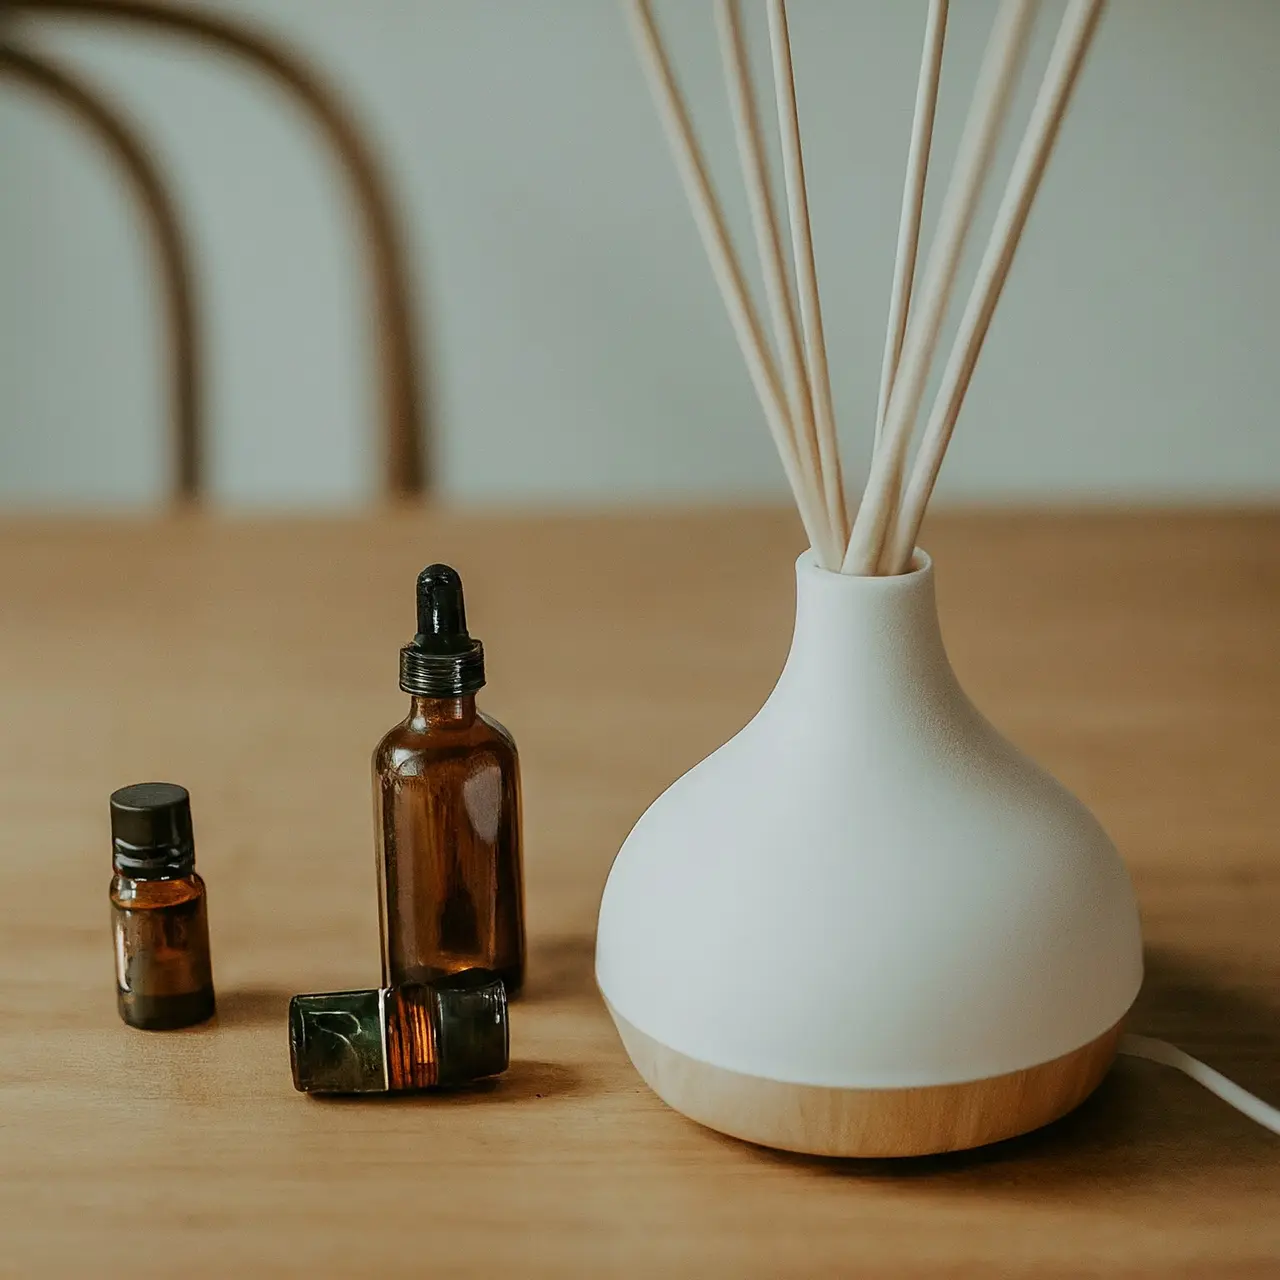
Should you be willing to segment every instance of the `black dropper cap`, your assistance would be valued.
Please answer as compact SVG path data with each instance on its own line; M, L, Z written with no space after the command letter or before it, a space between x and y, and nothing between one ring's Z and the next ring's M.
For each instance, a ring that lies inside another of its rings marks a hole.
M415 695L434 698L460 697L478 691L485 683L483 645L468 635L462 582L458 573L449 565L433 564L422 570L417 579L417 634L400 652L400 689Z
M136 879L163 879L188 875L194 867L194 848L189 794L184 787L172 783L153 782L135 784L118 789L110 796L110 808L114 866L117 871Z

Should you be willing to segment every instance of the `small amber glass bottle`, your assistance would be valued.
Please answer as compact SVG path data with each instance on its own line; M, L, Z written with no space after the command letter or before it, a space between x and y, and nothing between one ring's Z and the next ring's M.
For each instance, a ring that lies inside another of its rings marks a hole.
M110 798L114 874L110 888L119 1014L128 1025L150 1030L174 1029L205 1021L215 1013L204 882L194 871L194 849L188 792L183 787L167 783L142 783L119 789Z
M485 683L483 647L467 633L462 583L450 566L434 564L420 573L417 584L418 634L401 651L400 688L411 695L409 716L378 743L373 759L384 986L430 982L474 968L496 974L513 996L522 986L525 965L519 768L515 743L505 728L476 709L475 694Z
M400 1092L458 1085L505 1072L510 1058L506 998L503 982L486 973L471 972L439 984L294 996L289 1011L290 1054L295 1088L308 1093Z

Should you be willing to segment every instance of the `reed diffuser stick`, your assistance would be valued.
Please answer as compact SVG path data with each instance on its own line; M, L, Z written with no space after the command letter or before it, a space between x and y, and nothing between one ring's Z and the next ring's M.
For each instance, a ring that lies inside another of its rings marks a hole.
M825 510L827 506L822 476L822 463L800 329L787 270L746 45L742 31L739 0L716 0L715 9L725 75L760 263L771 314L775 342L783 372L796 447L813 497ZM832 524L828 510L829 558L834 564L841 556L846 534Z
M883 356L875 425L875 445L879 445L890 394L898 365L908 317L916 264L922 211L936 110L949 0L930 0L925 30L901 207L885 345Z
M1102 0L1072 0L1066 11L1046 69L1045 77L1023 137L921 441L892 540L887 572L902 573L911 554L967 389L1072 93L1102 11Z
M697 143L648 0L629 0L628 9L635 38L657 107L663 120L703 242L779 455L808 537L821 565L835 568L827 553L826 513L811 502L795 443L793 430L777 374Z
M740 0L715 0L721 50L748 199L782 376L765 337L648 0L626 0L635 40L708 256L819 566L862 576L904 573L992 318L1105 0L1070 0L923 431L919 450L905 487L903 474L956 278L1023 60L1038 0L1002 0L983 57L918 290L914 280L949 1L929 0L908 159L877 407L871 468L850 534L815 265L785 0L766 0L795 283L792 291L741 20Z
M817 429L826 507L842 546L847 541L849 528L838 439L836 429L811 230L789 34L784 0L768 0L767 8L786 191L801 319L803 328L809 380Z
M898 497L900 476L961 257L1023 58L1037 0L1003 0L989 39L926 265L919 297L908 322L902 353L887 409L883 437L875 453L841 571L869 576L876 574Z

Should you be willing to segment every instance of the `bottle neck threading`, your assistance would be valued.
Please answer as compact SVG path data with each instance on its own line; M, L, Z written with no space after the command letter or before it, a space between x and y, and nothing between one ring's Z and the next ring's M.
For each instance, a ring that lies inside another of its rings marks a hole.
M190 878L194 872L194 850L190 848L149 849L143 850L124 848L118 842L113 849L113 870L122 877L136 881L164 881Z

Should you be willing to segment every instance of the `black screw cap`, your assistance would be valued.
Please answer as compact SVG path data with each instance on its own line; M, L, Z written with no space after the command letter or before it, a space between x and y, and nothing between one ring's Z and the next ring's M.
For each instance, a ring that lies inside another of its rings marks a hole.
M194 865L194 847L189 792L180 785L161 782L137 783L118 789L109 797L114 865L117 871L138 879L161 878L187 874Z

